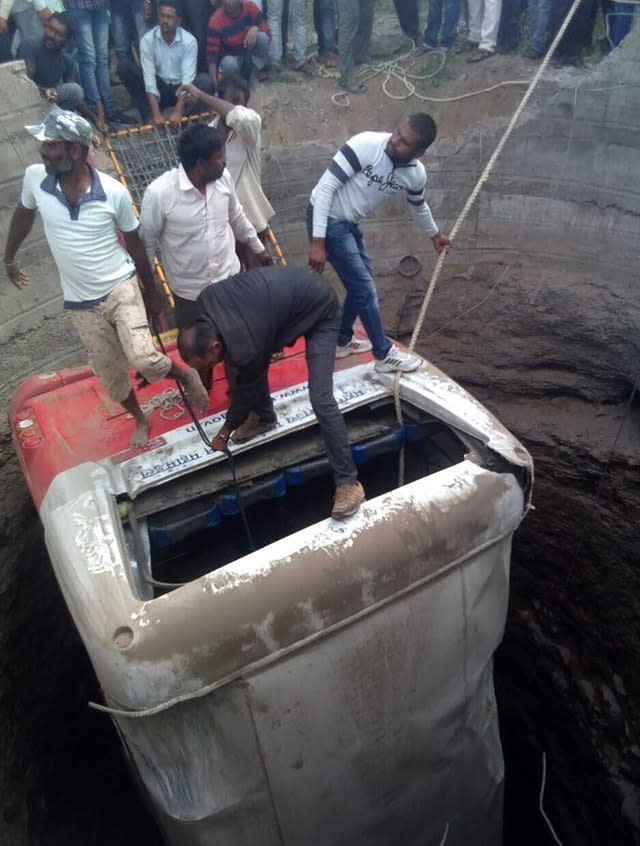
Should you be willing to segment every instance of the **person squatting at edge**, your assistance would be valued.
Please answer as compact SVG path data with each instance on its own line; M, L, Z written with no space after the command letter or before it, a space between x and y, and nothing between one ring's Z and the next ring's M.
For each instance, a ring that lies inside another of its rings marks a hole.
M135 430L130 442L132 447L143 446L149 439L149 424L128 381L128 367L138 370L150 383L168 377L178 380L195 406L206 411L208 396L195 370L178 366L155 348L147 322L145 306L151 314L160 314L161 306L144 248L138 234L138 226L129 192L118 181L86 163L93 130L88 122L73 112L56 110L49 113L42 124L25 128L41 144L40 153L44 164L33 164L26 169L20 202L13 214L5 251L5 265L10 281L19 289L29 282L15 259L17 251L32 229L37 210L42 217L46 237L60 276L65 308L70 310L73 323L88 352L91 365L107 393L135 418ZM116 226L123 232L127 251L118 242Z
M422 359L400 349L386 337L371 268L372 264L358 223L376 209L384 199L401 191L405 191L411 214L430 238L437 253L451 245L450 239L439 231L425 198L427 178L425 169L419 159L436 138L437 128L434 120L428 114L418 113L404 118L393 132L362 132L349 139L335 155L312 192L307 213L307 227L310 243L308 262L311 269L321 274L328 259L346 289L336 354L338 358L371 350L376 360L374 367L380 372L413 371L421 365ZM353 339L353 324L358 315L368 336L369 341Z
M365 499L364 489L358 481L345 423L333 393L333 372L340 306L333 292L320 277L300 268L271 266L243 272L205 288L198 297L198 317L193 325L179 331L178 346L183 361L201 371L223 361L233 367L237 377L229 385L229 406L225 423L211 441L213 449L224 450L232 433L240 431L241 425L255 426L255 420L264 421L258 431L266 431L276 426L276 416L267 378L271 355L282 348L293 345L301 335L305 338L309 396L325 445L327 456L333 470L336 487L332 516L336 520L354 514Z

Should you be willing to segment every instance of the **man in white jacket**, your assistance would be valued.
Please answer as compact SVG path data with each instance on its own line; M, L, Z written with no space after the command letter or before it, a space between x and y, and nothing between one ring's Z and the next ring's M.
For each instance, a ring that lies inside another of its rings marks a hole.
M310 239L309 266L317 272L322 272L328 259L347 290L343 307L336 358L373 350L376 369L381 372L410 371L420 366L422 360L397 348L385 335L369 258L358 223L369 214L386 198L402 191L406 194L409 210L418 224L429 236L437 253L451 244L450 239L439 231L425 199L426 171L419 159L436 138L437 129L434 120L428 114L420 113L407 116L392 133L364 132L352 137L338 151L312 192L307 217L307 226ZM353 324L358 315L367 333L369 341L353 339Z

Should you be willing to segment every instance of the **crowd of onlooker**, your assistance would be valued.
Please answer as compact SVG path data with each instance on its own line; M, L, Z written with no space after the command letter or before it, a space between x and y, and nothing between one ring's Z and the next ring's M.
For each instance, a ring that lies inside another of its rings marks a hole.
M367 86L357 78L356 66L368 62L376 0L313 0L313 22L317 44L310 44L307 22L307 0L147 0L0 0L0 62L23 57L28 73L48 101L79 112L101 128L114 123L174 123L202 106L192 90L214 95L221 77L230 72L263 81L276 78L285 63L291 70L312 76L317 66L308 61L311 46L317 53L317 62L336 74L338 87L353 94L365 91ZM466 52L469 62L486 60L496 53L520 49L531 60L542 58L572 4L572 0L428 0L424 15L418 0L392 0L402 30L420 53L432 50ZM632 27L636 3L613 0L583 0L555 54L560 61L577 62L592 47L599 14L604 51L617 47ZM112 94L110 50L115 54L116 72L138 114L117 109Z

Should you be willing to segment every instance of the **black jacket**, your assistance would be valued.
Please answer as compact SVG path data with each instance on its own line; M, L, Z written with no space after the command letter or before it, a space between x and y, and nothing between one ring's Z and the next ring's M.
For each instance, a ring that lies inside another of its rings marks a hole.
M233 429L244 420L251 409L250 386L267 371L272 353L293 344L301 336L306 335L323 319L337 319L339 308L335 295L322 277L297 267L270 266L247 271L213 284L204 289L198 297L199 321L212 326L224 345L226 361L237 370L237 381L231 396L227 424Z

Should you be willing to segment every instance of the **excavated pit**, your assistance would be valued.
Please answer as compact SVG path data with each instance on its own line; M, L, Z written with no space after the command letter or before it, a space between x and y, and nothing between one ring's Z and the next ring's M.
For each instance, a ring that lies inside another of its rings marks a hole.
M640 399L634 392L640 372L640 291L637 266L640 223L637 140L640 127L640 31L638 27L619 50L592 72L550 75L515 133L449 259L423 329L419 350L475 394L528 446L536 463L535 509L522 524L514 543L511 604L504 642L496 658L496 678L506 762L505 844L553 843L537 810L543 751L548 765L545 805L564 846L625 846L640 843L640 558L638 551ZM122 759L116 735L107 718L87 709L86 702L99 696L90 665L68 616L46 558L41 533L5 430L0 441L0 471L4 492L0 521L0 844L28 844L160 844ZM304 257L303 214L309 190L337 143L358 129L391 125L408 106L392 102L381 104L376 115L325 109L318 124L286 147L277 133L290 107L282 96L255 102L265 115L267 144L265 180L278 215L276 229L293 260ZM3 290L0 335L4 368L3 402L25 374L81 362L82 353L61 312L55 275L40 235L24 254L33 279L29 293ZM511 94L483 112L479 101L437 109L444 132L428 158L431 206L444 229L451 225L488 157L517 97ZM379 291L388 331L407 341L434 258L418 241L401 203L385 206L364 231L375 261ZM4 236L24 164L36 151L25 144L19 127L33 121L39 107L17 83L9 91L0 121L3 193L0 230ZM397 273L401 257L417 254L424 271L409 279Z

